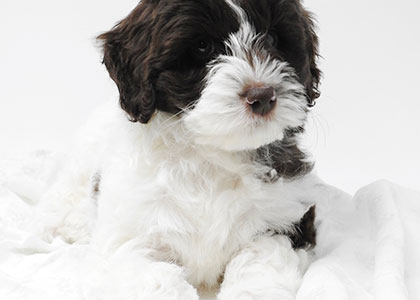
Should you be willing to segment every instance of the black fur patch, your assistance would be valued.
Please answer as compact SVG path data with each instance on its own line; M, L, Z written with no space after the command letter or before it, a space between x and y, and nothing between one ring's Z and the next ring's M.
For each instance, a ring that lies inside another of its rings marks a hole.
M295 135L303 131L303 128L297 128L292 131L289 130L282 141L278 140L272 143L257 149L255 160L259 163L272 168L276 171L276 177L271 176L269 180L274 181L281 177L285 179L291 179L303 176L313 171L314 163L308 160L306 155L297 145L296 139Z
M318 39L314 31L314 24L310 15L302 6L299 0L240 0L238 1L247 13L251 22L260 33L268 33L275 36L277 48L269 52L271 56L287 62L294 68L301 82L306 88L308 103L312 103L319 95L318 86L321 74L316 65L316 61L318 56Z
M295 231L288 234L288 236L292 243L293 248L296 249L304 248L307 249L313 248L316 244L316 229L314 223L316 215L315 212L315 206L312 206L305 214L302 218L299 223L294 225Z
M223 43L229 34L238 30L239 24L232 10L223 0L199 0L195 1L185 0L143 0L130 14L110 31L97 37L103 41L104 55L104 62L112 78L116 83L120 92L120 102L122 107L131 117L133 121L148 122L156 109L175 114L198 99L203 87L203 80L207 72L206 65L211 59L225 50ZM211 44L214 49L209 55L202 55L198 50L201 40Z

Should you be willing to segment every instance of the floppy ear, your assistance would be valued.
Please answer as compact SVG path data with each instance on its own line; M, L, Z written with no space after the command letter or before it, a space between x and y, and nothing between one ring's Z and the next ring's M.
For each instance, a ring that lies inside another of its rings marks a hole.
M127 17L120 22L110 31L102 34L97 37L102 42L104 55L103 61L111 77L118 86L120 97L120 105L128 114L133 122L138 121L145 124L149 121L156 109L156 104L154 88L152 82L152 72L148 65L148 57L151 52L152 16L157 1L149 0L143 0Z
M302 19L303 17L304 30L306 38L306 50L308 58L306 69L306 74L304 79L304 83L306 90L308 101L308 105L311 106L315 105L315 101L320 95L319 89L319 85L322 73L317 66L317 61L319 57L318 48L318 38L315 32L315 27L313 19L310 13L301 6Z

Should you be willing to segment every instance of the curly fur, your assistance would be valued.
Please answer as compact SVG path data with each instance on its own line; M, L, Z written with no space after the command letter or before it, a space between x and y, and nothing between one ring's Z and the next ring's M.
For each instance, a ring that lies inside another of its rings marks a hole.
M311 191L320 181L310 173L313 166L298 143L311 105L317 96L320 73L316 65L317 54L317 39L309 13L295 0L197 0L143 0L130 14L110 31L98 36L103 44L105 65L120 91L120 110L110 106L98 111L85 128L75 158L43 199L46 216L46 232L50 238L60 235L69 242L91 243L92 257L87 258L88 273L93 286L103 287L104 295L85 293L89 299L198 299L197 291L221 287L219 299L266 299L293 298L305 268L306 252L292 248L314 243L313 209L300 220L311 206ZM275 93L276 104L267 116L255 115L242 97L243 91L250 85L269 85ZM269 280L256 279L265 272L269 272ZM296 229L307 232L293 238ZM110 289L114 282L126 287ZM292 235L293 245L284 233Z

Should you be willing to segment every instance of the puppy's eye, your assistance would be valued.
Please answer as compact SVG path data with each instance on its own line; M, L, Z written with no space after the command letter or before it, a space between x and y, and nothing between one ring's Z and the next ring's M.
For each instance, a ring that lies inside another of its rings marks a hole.
M266 43L271 47L276 48L278 44L278 40L277 35L269 33L266 36Z
M214 45L210 42L203 40L201 40L197 42L195 50L196 55L202 58L206 58L212 55L214 51Z

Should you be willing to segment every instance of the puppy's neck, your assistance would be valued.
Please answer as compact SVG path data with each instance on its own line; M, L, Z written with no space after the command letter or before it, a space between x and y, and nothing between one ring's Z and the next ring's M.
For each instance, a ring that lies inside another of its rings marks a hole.
M185 127L181 117L161 112L157 112L150 123L144 126L143 138L148 143L142 143L143 151L146 151L149 158L156 158L149 163L166 163L169 161L193 167L198 166L202 168L217 170L239 176L252 174L257 175L261 173L267 172L267 167L265 167L255 161L255 150L231 151L227 151L213 146L196 144L193 136L189 130ZM164 156L166 161L161 161Z

